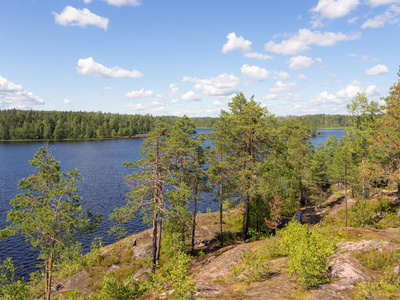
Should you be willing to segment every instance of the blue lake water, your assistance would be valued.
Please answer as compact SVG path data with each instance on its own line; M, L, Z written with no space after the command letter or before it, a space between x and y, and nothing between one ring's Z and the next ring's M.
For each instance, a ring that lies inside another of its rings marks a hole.
M84 180L78 184L79 193L82 198L81 202L84 209L88 209L93 212L103 214L104 221L93 235L79 238L87 251L94 236L102 236L105 244L115 243L116 238L106 233L113 224L107 217L116 208L125 205L125 195L130 190L122 178L130 172L121 165L125 161L134 161L140 158L140 148L144 139L128 139L95 141L67 142L53 142L48 145L54 150L53 156L62 163L60 163L61 170L67 172L77 168ZM0 230L6 227L7 212L11 207L9 202L18 192L18 180L27 177L34 172L34 168L29 165L29 160L32 160L39 147L43 147L44 143L32 142L2 142L0 146ZM0 242L0 262L7 257L12 257L15 265L19 267L18 273L22 276L26 276L35 270L38 254L37 250L32 250L21 235ZM343 134L343 130L332 129L334 130L320 130L325 133L312 138L312 143L317 146L322 145L331 134L339 139ZM208 208L212 211L218 211L218 203L213 201L210 194L199 202L199 209L203 214ZM127 225L130 234L141 231L147 228L138 217ZM209 132L210 130L204 129L197 132ZM209 140L203 146L210 146Z

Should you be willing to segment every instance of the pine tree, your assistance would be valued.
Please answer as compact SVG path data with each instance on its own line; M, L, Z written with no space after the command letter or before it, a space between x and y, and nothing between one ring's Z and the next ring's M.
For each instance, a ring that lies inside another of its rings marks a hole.
M21 234L25 236L33 248L40 248L40 254L39 259L43 260L45 271L45 289L46 299L50 299L54 267L61 253L68 250L68 246L75 242L76 236L90 232L101 222L101 215L93 216L89 211L82 211L76 185L81 179L76 169L67 173L61 172L59 162L54 159L49 151L40 147L30 165L36 167L37 171L25 179L19 180L19 188L22 192L10 201L12 208L8 213L7 221L12 223L0 232L0 240L10 235Z

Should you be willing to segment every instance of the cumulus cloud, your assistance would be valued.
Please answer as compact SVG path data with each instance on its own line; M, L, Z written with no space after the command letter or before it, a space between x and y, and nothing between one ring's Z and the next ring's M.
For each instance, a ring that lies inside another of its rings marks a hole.
M88 9L85 8L81 10L70 6L64 7L63 13L59 14L52 12L54 14L56 23L65 26L69 25L74 26L86 27L87 25L91 25L99 27L105 30L108 28L109 19L97 15L93 13Z
M238 92L238 84L240 83L240 79L234 75L225 73L215 77L208 79L199 79L195 77L187 76L183 76L183 82L189 82L195 84L195 89L202 92L207 95L216 96L229 95Z
M182 95L181 94L181 99L184 101L201 101L201 97L193 92L194 91L188 91L188 92Z
M180 89L175 85L177 84L171 84L169 85L170 91L168 92L168 96L171 97L176 94L176 92Z
M269 94L265 96L263 96L263 100L275 100L279 98L278 95L274 94Z
M252 51L251 46L252 42L244 39L242 36L237 37L235 33L234 32L227 34L227 37L228 41L224 44L222 49L222 53L225 53L238 50L244 52L250 52Z
M71 101L68 99L64 99L62 103L65 105L67 105L71 104Z
M223 103L222 102L218 100L214 100L213 103L214 106L222 106L225 104Z
M85 4L88 4L92 2L92 0L83 0Z
M259 82L267 79L270 73L270 72L265 69L261 68L257 66L250 66L246 64L241 67L241 71L243 75L244 75L253 81Z
M123 69L118 66L112 68L108 68L94 61L92 57L84 59L79 59L77 65L78 65L77 70L78 73L86 75L88 74L100 77L113 78L120 78L124 77L139 78L143 76L141 72L134 70L130 71Z
M331 19L339 18L345 16L355 9L360 4L360 0L319 0L318 5L310 10L314 13L318 14L319 18L324 19L328 19L333 20Z
M150 107L145 105L139 104L130 103L126 105L126 109L135 111L144 110L149 108Z
M312 58L300 55L300 56L290 58L289 62L289 68L292 70L299 70L308 69L313 63L314 65L314 61Z
M289 92L294 90L297 89L297 85L296 82L283 83L282 81L277 81L273 87L269 89L269 92L272 93L278 93Z
M390 72L387 66L383 64L379 64L367 70L366 71L366 75L370 76L374 75L378 75Z
M235 33L234 32L227 34L227 38L228 40L225 45L224 43L222 50L220 51L225 54L232 51L238 51L242 52L244 56L248 58L252 58L260 60L265 60L274 58L272 56L259 53L253 52L251 46L252 42L244 39L242 36L237 37Z
M249 53L244 53L244 56L248 58L252 58L256 59L261 60L273 59L273 56L263 54L254 52L247 52Z
M400 3L400 0L368 0L365 2L373 7L376 7L382 5L386 5L394 3Z
M369 28L381 28L385 26L387 24L394 24L399 22L400 8L399 6L393 5L382 14L378 15L373 18L368 19L361 27L362 29Z
M310 79L305 75L301 73L300 72L297 76L298 79L304 81L309 81Z
M102 0L110 5L111 5L119 7L124 6L138 6L142 4L141 1L137 0Z
M356 83L351 83L344 88L340 90L335 94L328 93L327 91L322 92L310 101L313 103L330 103L343 104L347 103L352 100L360 93L364 92L362 88ZM367 96L370 97L378 95L379 91L376 85L369 85L365 91Z
M345 34L341 32L336 33L328 32L312 31L308 29L299 29L298 33L290 38L279 43L275 43L274 41L270 41L265 44L265 50L276 53L286 55L295 55L299 53L310 49L310 46L313 45L324 47L333 46L337 44L342 41L349 41L354 40L360 38L360 33Z
M287 72L283 71L278 71L280 72L275 71L274 74L275 72L275 79L285 80L291 78L291 77Z
M115 88L112 86L104 86L105 91L106 90L111 90Z
M15 108L23 109L25 108L29 108L36 105L41 105L45 104L44 100L30 92L23 89L22 86L14 83L1 76L0 77L0 108L6 109Z
M160 98L161 96L162 95L157 95L151 90L146 90L145 92L144 88L141 88L141 89L137 91L133 91L126 93L126 95L124 96L131 98L139 98L152 97L156 97Z

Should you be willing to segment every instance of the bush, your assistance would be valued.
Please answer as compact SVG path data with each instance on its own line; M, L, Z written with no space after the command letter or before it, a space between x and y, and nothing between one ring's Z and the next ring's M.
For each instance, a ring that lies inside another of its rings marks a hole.
M145 291L143 285L141 285L131 277L127 277L123 283L118 282L115 277L104 276L101 281L101 288L99 298L101 300L118 300L135 299L142 295Z
M247 283L259 281L263 281L269 275L270 267L267 261L269 259L268 254L263 247L259 247L259 248L253 251L243 253L241 262L232 268L232 274L234 278L237 278L239 274L244 274L246 277L245 282Z
M150 291L154 293L158 296L166 292L167 288L172 288L174 291L172 295L166 293L167 297L171 297L173 299L195 299L194 293L196 289L195 285L193 282L192 278L187 275L188 270L191 257L183 252L179 251L154 274L152 274L151 281L148 282L149 286L148 287Z
M397 264L397 258L399 257L398 253L392 249L386 249L382 251L372 249L372 250L360 252L356 252L354 255L356 259L360 261L361 265L372 270L382 270L393 267Z
M23 300L28 299L29 288L27 284L23 279L16 276L15 272L15 268L11 258L6 258L0 265L0 299L9 300L7 299Z
M307 225L300 225L294 218L284 229L279 232L280 240L280 244L286 252L289 257L288 273L297 277L297 279L302 286L309 288L325 282L328 280L327 273L327 265L329 262L329 257L335 253L335 243L325 230L321 229L318 225L315 226L313 231L310 233Z
M357 294L355 299L359 300L376 299L398 299L398 295L400 294L400 281L397 275L391 270L387 270L378 282L359 282L355 288Z

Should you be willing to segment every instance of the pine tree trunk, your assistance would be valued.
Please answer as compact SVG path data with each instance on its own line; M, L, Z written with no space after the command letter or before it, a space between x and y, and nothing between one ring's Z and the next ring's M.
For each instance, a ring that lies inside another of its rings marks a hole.
M223 190L222 181L220 184L220 203L219 207L220 209L219 213L220 223L220 243L222 247L224 241L223 240L223 207L223 202L222 204L223 196Z
M151 273L154 273L155 269L157 252L157 211L156 207L154 208L153 213L153 228L152 235L153 233L152 241L152 245L151 264ZM154 207L157 203L156 196L154 199Z
M163 213L159 212L159 224L158 237L157 250L156 257L156 261L158 261L160 257L160 253L162 237L162 214Z
M347 227L348 211L348 207L347 190L347 169L345 166L345 227Z
M247 193L245 198L244 207L243 224L243 226L241 236L241 237L244 242L247 238L248 226L249 206L250 197L249 193Z

